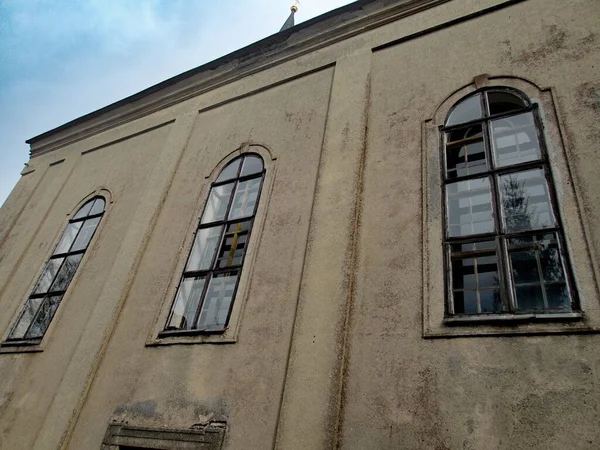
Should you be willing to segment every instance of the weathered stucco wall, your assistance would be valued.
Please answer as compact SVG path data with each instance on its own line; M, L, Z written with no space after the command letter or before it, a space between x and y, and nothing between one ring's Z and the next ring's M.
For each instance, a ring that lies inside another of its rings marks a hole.
M29 353L0 349L0 449L98 449L110 422L127 422L132 426L183 429L213 421L227 421L224 449L519 449L593 449L600 445L598 329L582 334L545 335L543 327L530 336L435 338L424 336L423 311L429 302L443 302L443 298L424 298L423 183L427 180L422 129L446 98L480 75L520 79L552 92L561 141L572 170L560 178L574 185L581 214L568 220L583 228L594 277L599 277L595 256L600 247L597 142L600 137L600 87L596 75L600 60L600 3L594 0L555 1L452 0L369 27L330 44L252 71L245 76L135 117L130 105L90 120L98 131L81 124L55 134L64 144L52 143L52 136L33 144L39 150L0 212L0 329L5 337L69 216L88 197L102 188L111 202L97 234L40 347ZM215 170L248 144L260 145L267 172L243 287L236 301L242 305L232 340L184 345L155 339L168 308ZM374 1L354 17L362 17L411 2ZM596 278L585 278L588 308L599 309ZM308 30L286 40L285 52L303 43ZM147 101L159 103L167 91L150 93Z

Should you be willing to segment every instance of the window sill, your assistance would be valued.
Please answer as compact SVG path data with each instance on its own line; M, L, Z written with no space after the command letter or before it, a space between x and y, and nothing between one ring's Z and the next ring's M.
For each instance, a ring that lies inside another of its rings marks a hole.
M238 341L230 335L229 330L225 330L214 332L193 330L193 331L161 331L156 338L146 342L147 347L170 345L184 345L207 344L232 344Z
M519 314L506 314L458 316L448 317L444 318L443 324L451 326L456 325L466 325L483 323L498 324L498 325L528 322L578 321L583 319L583 314L579 312L573 312L571 313L543 313L537 314L533 313Z
M35 341L5 341L0 344L0 354L30 353L38 353L43 351L41 344L41 340L37 340Z

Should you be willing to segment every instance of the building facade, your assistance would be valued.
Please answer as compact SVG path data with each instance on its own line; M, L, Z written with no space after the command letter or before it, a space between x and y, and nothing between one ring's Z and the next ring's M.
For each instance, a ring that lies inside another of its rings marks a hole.
M30 162L0 212L0 448L5 449L420 449L597 449L600 445L600 299L599 290L600 206L597 148L600 137L600 2L592 0L490 0L373 0L357 2L292 28L32 139Z

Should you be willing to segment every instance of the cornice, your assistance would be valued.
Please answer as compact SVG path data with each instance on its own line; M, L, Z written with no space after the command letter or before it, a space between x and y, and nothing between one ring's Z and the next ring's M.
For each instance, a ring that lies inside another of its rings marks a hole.
M315 51L408 16L413 15L451 0L363 0L332 11L290 29L271 36L225 56L160 83L145 90L30 139L32 157L40 155L177 104L217 88ZM156 99L149 98L162 91L163 95ZM52 139L57 134L63 135Z

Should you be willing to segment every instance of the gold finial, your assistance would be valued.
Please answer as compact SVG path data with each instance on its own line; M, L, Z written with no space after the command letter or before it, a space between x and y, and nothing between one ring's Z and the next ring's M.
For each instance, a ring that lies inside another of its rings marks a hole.
M297 12L298 10L299 1L297 0L296 0L293 5L292 5L290 9L291 9L292 12Z

